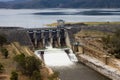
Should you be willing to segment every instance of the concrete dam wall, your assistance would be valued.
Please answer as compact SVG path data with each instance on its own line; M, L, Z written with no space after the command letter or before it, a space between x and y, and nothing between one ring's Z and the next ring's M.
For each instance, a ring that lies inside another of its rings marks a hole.
M57 48L61 47L59 48L70 46L69 40L68 37L67 30L63 28L58 29L60 28L43 28L41 29L28 29L27 32L29 34L31 41L33 44L35 48L37 48L41 49L46 47L50 45L52 45L53 48Z
M0 28L0 35L2 35L6 37L8 42L11 42L9 43L14 42L19 42L20 45L27 46L31 48L33 48L33 45L27 32L24 28L20 28L10 27L2 27L4 28Z
M21 44L19 45L28 46L33 49L35 48L39 49L43 49L47 46L52 45L53 48L60 48L69 47L71 46L70 43L67 29L63 28L39 28L35 29L35 28L30 29L26 29L18 27L1 27L0 30L0 35L2 35L6 37L9 43L10 42L18 42Z

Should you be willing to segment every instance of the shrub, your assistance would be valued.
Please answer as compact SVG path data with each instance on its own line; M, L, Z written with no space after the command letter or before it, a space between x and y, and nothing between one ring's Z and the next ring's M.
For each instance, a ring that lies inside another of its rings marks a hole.
M41 77L41 75L39 71L34 71L31 79L34 80L42 80Z
M6 48L1 48L1 50L2 54L6 57L4 58L8 58L8 54L9 56L8 51Z
M10 80L18 80L18 73L14 71L11 73L11 75Z
M0 72L1 74L4 70L4 67L0 62Z
M24 54L19 54L21 55L16 55L14 59L18 64L20 71L22 71L22 73L30 77L33 75L34 71L40 71L41 63L42 62L38 59L37 59L33 56L26 57Z
M102 39L105 46L104 46L108 51L109 53L115 55L115 57L120 59L120 30L118 30L113 34L115 35L110 36L112 37L108 36Z
M3 46L3 44L7 43L7 40L4 36L0 35L0 46Z
M23 73L25 73L25 68L26 70L25 66L26 62L25 61L25 56L22 52L22 54L18 55L15 56L14 59L17 63L18 64L17 68Z
M40 68L41 64L40 60L39 60L32 56L28 56L30 57L26 57L26 61L25 66L26 64L25 68L26 66L26 73L29 77L30 76L32 75L34 71L40 71Z

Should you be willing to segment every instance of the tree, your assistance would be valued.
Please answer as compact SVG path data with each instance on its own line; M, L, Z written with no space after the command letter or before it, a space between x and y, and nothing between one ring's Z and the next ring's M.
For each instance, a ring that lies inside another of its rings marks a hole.
M10 80L18 80L18 73L14 71L11 73L11 75Z
M25 73L25 68L26 70L25 63L26 65L25 56L22 52L22 54L18 55L15 56L14 59L17 63L18 65L18 67L22 73Z
M21 55L16 55L14 59L18 64L20 71L22 71L22 73L30 77L33 75L34 71L40 71L41 63L42 62L38 59L37 59L33 56L26 57L24 54L19 54Z
M39 60L32 56L28 56L30 57L26 57L26 73L28 76L32 76L34 71L40 71L40 66L41 64L40 60Z
M2 54L6 57L4 58L8 58L8 54L9 56L8 51L6 48L1 48L1 50Z
M4 36L0 35L0 46L3 46L3 44L7 43L7 40Z
M4 70L4 67L0 62L0 72L1 74Z
M34 71L31 79L34 80L41 80L41 75L39 71Z

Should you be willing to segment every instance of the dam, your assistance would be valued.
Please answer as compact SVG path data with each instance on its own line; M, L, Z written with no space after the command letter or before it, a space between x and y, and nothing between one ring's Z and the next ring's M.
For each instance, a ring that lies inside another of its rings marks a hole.
M33 30L29 29L27 31L35 48L45 48L45 46L49 45L50 42L51 44L53 47L53 48L56 47L62 47L66 46L66 38L67 34L66 33L66 29L62 28L63 29L53 28L44 28L46 29L42 28L43 29L33 29L35 30L31 29Z
M65 28L43 28L41 29L28 29L27 32L29 34L31 41L36 49L35 53L40 59L44 61L45 65L49 66L51 68L55 71L59 72L60 73L59 78L62 80L111 80L107 78L99 73L88 67L83 64L77 60L77 58L71 48L71 38L70 38L72 35L69 36L68 33L69 35L69 30ZM76 32L78 30L77 28Z
M5 34L9 42L11 42L15 41L20 43L22 45L30 46L31 50L35 51L35 53L38 57L44 61L44 63L55 71L57 71L61 74L59 76L61 80L111 80L97 72L81 63L82 62L77 61L76 57L74 53L71 49L71 42L73 38L71 38L72 35L71 31L65 28L31 28L32 29L17 28L11 27L13 28L1 28L0 30L0 34ZM79 30L77 28L73 30L77 30L75 31ZM74 29L72 28L71 28L72 30Z

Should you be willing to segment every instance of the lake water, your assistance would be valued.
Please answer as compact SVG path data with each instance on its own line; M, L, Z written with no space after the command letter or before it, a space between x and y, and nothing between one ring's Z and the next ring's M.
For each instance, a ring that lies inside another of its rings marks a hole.
M14 26L19 27L32 28L36 28L47 27L44 25L56 22L56 20L61 19L65 20L67 22L108 22L106 21L113 22L119 22L120 20L120 9L64 9L66 8L62 9L58 9L54 8L55 9L0 9L0 26L11 26L9 27Z

